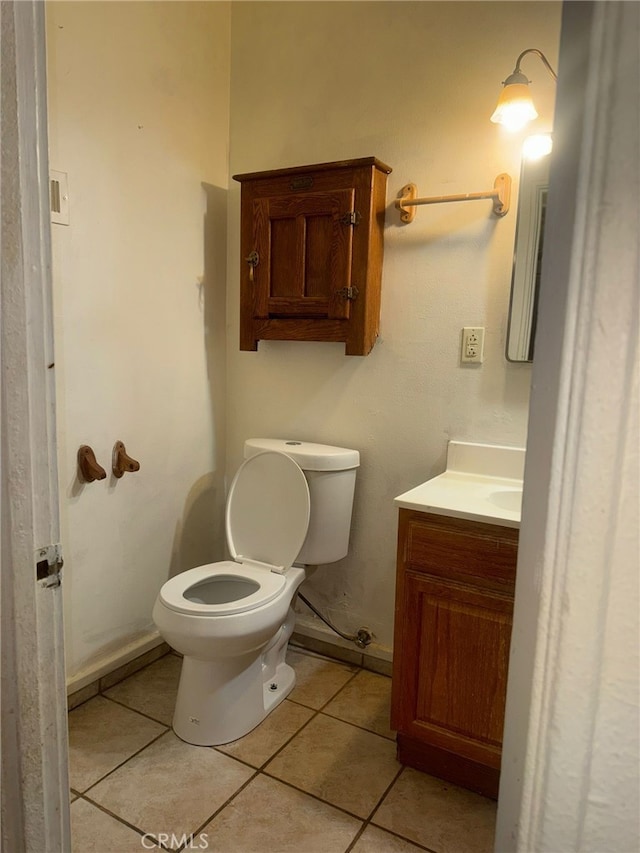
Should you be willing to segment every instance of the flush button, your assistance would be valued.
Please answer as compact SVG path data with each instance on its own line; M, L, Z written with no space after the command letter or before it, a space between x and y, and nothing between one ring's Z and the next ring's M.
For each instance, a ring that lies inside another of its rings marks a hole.
M302 445L302 442L298 441L286 441L285 444L290 446L293 445L298 446Z

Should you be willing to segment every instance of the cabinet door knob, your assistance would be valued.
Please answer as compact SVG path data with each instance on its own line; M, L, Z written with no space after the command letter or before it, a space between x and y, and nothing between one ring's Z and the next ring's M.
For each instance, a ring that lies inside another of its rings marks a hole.
M254 280L254 269L258 265L260 260L259 255L257 251L254 250L249 253L245 260L249 266L249 279L252 283Z

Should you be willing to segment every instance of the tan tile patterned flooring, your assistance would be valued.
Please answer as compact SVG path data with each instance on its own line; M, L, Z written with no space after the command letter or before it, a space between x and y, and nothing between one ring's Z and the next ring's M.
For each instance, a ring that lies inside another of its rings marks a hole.
M395 757L394 733L389 729L390 678L294 649L287 655L298 676L295 690L260 726L239 741L216 748L197 747L184 743L172 733L170 726L181 661L171 653L69 712L73 853L140 853L145 850L207 850L216 853L415 853L424 849L438 853L482 853L492 851L496 803L399 764Z

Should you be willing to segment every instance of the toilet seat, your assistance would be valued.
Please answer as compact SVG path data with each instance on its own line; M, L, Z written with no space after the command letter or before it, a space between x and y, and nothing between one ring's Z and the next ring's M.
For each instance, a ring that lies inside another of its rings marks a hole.
M285 454L274 451L266 451L250 457L241 465L232 483L226 505L226 527L228 546L234 561L224 561L201 566L179 574L165 583L159 592L162 603L171 610L195 616L231 615L252 610L268 603L277 597L287 584L283 573L290 567L302 548L307 534L310 514L310 497L306 477L297 463Z
M279 595L286 583L285 576L261 568L229 561L224 561L194 568L176 576L165 583L160 592L160 599L165 606L177 612L195 616L231 615L254 609L268 603ZM239 592L243 591L242 583L255 585L254 591L232 600L215 603L207 603L197 600L198 587L211 583L214 592L216 584L227 586L236 583L239 588Z

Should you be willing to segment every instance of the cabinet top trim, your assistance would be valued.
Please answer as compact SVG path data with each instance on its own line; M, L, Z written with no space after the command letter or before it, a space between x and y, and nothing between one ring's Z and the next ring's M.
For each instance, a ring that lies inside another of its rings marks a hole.
M373 166L386 174L390 174L393 169L381 161L374 157L362 158L301 166L273 170L239 174L232 176L234 180L241 182L261 178L271 178L311 172L328 171L340 169L359 168L369 166Z

